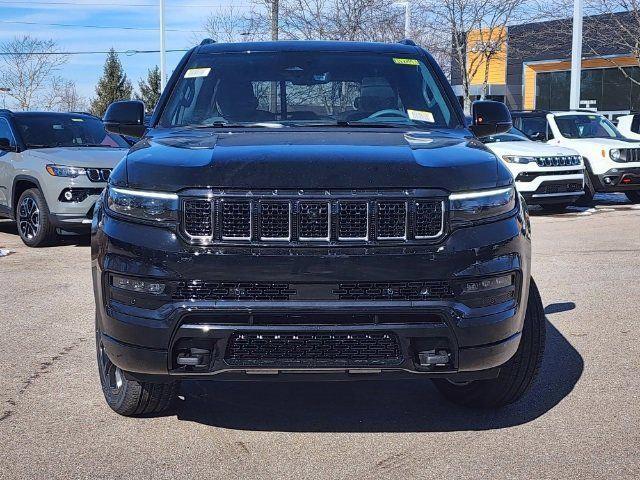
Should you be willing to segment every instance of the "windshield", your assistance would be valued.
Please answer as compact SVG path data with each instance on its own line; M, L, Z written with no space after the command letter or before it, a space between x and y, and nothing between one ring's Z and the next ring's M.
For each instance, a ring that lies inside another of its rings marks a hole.
M98 119L83 115L57 114L30 114L23 115L17 114L14 119L19 132L27 148L81 147L109 147L114 148L129 147L128 143L120 136L107 133L102 122Z
M613 124L607 119L598 115L564 115L562 116L555 116L555 120L559 130L564 138L610 138L619 139L623 137Z
M480 139L483 143L496 143L505 142L526 141L530 141L521 131L514 127L507 132L502 134L484 137Z
M382 126L403 125L428 128L459 126L459 122L429 66L419 59L389 55L347 52L254 52L198 55L184 71L158 123L161 127L243 125L260 126L313 125L365 125Z

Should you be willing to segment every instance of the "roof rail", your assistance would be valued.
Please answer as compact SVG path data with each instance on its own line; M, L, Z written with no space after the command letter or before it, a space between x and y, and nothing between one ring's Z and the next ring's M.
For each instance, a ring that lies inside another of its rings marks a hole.
M400 40L398 43L400 44L412 46L417 46L415 42L413 40L405 38L405 39Z
M215 44L216 42L216 40L209 38L204 38L200 43L200 45L204 45Z

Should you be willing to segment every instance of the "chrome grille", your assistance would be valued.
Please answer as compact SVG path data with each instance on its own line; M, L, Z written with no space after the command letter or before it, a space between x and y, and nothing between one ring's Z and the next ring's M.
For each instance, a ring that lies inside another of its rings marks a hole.
M555 156L553 157L536 157L536 163L541 167L547 167L570 166L580 165L580 156Z
M326 202L313 202L303 201L298 203L298 233L299 239L303 241L316 240L323 240L328 241L330 238L330 203Z
M443 203L439 201L429 200L418 200L415 205L416 209L415 216L415 239L428 239L437 237L443 232L444 220Z
M291 206L289 202L273 202L268 201L260 203L260 240L290 240L291 236Z
M346 201L341 201L338 205L339 214L338 225L338 240L368 240L369 215L368 202Z
M251 220L251 203L248 201L225 201L221 201L221 228L223 240L250 240L252 235Z
M377 211L376 238L381 239L405 239L407 236L407 202L377 202Z
M107 182L111 173L111 169L105 168L99 169L101 168L88 168L85 169L88 179L92 182Z
M192 237L211 237L213 233L212 222L212 205L209 200L191 199L187 199L184 203L184 228L186 233Z
M435 240L444 233L444 200L440 198L413 198L408 190L390 194L349 192L333 197L308 194L310 198L300 198L300 194L252 193L231 195L215 194L195 198L192 193L182 201L183 219L181 229L187 238L195 243L212 242L271 243L276 244L285 242L301 245L310 242L323 242L329 245L340 244L349 246L378 243L390 246L399 243Z

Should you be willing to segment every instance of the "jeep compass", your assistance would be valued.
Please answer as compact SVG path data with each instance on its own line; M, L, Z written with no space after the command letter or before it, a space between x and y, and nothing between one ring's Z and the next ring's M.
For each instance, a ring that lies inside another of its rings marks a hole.
M476 138L510 130L512 119L503 103L476 102L470 127L442 71L429 54L408 40L397 44L329 42L292 42L217 44L207 40L184 56L172 75L148 125L144 121L144 105L134 101L113 103L103 117L110 132L140 138L114 170L95 210L92 227L92 264L96 309L96 342L100 379L108 406L123 416L158 413L170 407L181 379L257 380L430 379L449 401L477 407L499 407L518 400L532 383L541 361L546 331L541 300L530 274L530 233L527 213L508 168Z

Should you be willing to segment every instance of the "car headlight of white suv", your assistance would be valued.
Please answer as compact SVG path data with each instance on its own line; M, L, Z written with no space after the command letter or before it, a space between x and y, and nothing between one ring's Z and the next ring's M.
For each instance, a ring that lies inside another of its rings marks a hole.
M610 158L614 161L619 161L621 158L621 153L619 149L611 149L609 152L609 154Z

